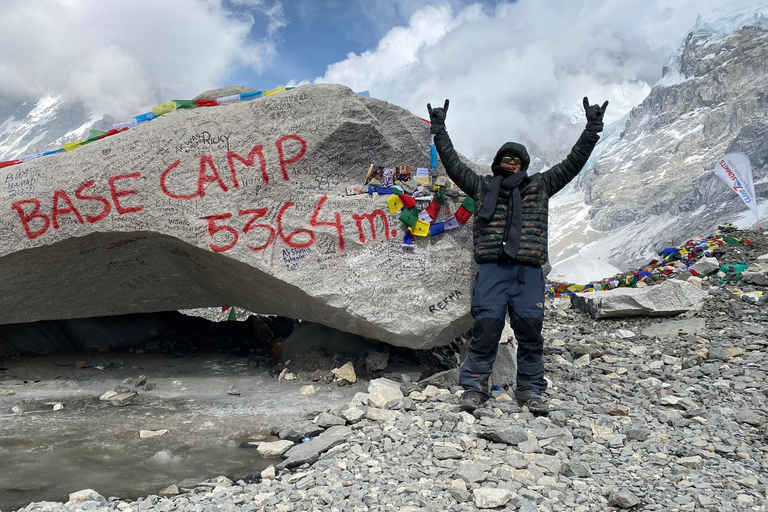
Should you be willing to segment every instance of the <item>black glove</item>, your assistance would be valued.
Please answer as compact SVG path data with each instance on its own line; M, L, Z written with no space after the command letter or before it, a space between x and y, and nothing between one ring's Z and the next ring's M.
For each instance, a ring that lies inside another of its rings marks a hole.
M430 134L436 134L446 130L445 123L446 114L449 106L449 100L446 98L443 108L439 108L432 109L431 104L427 103L427 107L429 114L431 123Z
M597 132L601 132L603 129L603 116L609 103L607 99L602 106L596 104L590 106L587 96L583 98L583 103L587 119L587 123L585 130Z

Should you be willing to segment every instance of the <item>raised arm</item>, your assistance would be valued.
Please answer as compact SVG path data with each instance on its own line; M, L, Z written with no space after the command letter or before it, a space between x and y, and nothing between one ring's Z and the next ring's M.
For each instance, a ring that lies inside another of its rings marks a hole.
M471 197L475 197L481 191L482 179L478 174L460 160L458 155L453 146L451 140L446 131L445 122L446 115L449 105L449 100L445 99L444 107L433 108L428 102L427 107L430 116L431 124L430 132L434 137L434 142L439 156L444 166L449 177L455 182L457 186Z
M565 160L543 173L542 180L550 196L554 195L569 183L583 168L590 156L593 149L599 139L597 133L603 131L603 116L609 103L607 99L602 106L596 104L590 106L588 98L584 97L583 101L587 122L585 129Z

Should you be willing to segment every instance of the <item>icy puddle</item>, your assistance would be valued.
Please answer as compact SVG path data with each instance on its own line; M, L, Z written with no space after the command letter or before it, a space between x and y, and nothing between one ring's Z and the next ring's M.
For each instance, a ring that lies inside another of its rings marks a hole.
M340 388L327 386L311 397L299 394L299 388L308 383L279 381L272 378L262 369L250 368L247 360L219 354L200 354L191 358L166 358L161 355L138 355L117 352L94 355L79 353L2 361L0 373L0 510L7 512L23 507L34 501L67 501L69 493L91 487L103 496L130 499L157 493L166 487L190 479L202 480L222 475L235 479L258 473L276 460L260 459L255 449L240 447L253 435L267 432L271 426L285 423L301 415L304 407L320 402L330 405L346 402L357 392L365 389L362 384ZM140 394L123 408L98 399L116 386L126 386ZM134 385L140 374L157 387L148 391ZM140 438L142 431L169 431L156 437ZM82 362L106 369L78 368ZM64 409L53 410L52 403L63 403Z

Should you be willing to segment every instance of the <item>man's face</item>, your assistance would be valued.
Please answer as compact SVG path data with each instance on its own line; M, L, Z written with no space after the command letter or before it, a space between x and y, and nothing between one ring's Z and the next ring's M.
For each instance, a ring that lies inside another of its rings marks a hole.
M503 169L511 171L512 173L516 173L522 170L522 166L520 158L516 155L511 153L502 156L500 163L500 165Z

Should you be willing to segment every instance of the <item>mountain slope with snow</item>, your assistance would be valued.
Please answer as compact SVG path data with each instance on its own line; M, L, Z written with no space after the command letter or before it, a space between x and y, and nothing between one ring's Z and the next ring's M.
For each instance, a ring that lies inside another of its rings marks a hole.
M700 18L681 46L665 67L664 75L641 105L631 111L623 127L617 123L607 129L593 156L592 163L564 193L552 201L550 253L553 263L578 255L604 261L625 269L645 263L665 246L682 243L699 234L714 231L719 224L730 222L745 228L755 223L755 216L749 213L741 199L714 174L713 166L727 152L742 152L750 157L760 212L764 215L768 202L768 96L764 88L768 80L768 18L762 13L748 10L708 22Z
M100 124L106 126L106 122L99 123L101 115L90 115L84 105L78 102L68 102L50 93L34 102L15 103L8 100L0 101L0 161L12 160L24 155L45 151L60 149L64 143L86 138L90 128Z

